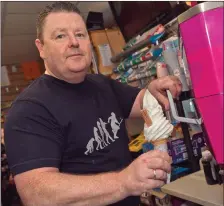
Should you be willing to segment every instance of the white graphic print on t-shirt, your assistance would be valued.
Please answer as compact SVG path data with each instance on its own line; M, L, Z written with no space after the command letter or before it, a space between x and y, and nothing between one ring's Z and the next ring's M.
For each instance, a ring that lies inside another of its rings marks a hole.
M110 117L108 119L108 124L110 121L111 125L112 131L114 134L114 139L120 138L117 136L118 129L119 130L120 129L120 125L123 120L122 118L120 122L118 122L116 118L115 113L112 112Z
M124 119L120 119L120 122L118 121L114 112L112 112L110 117L108 119L108 123L104 122L100 117L98 122L97 120L97 127L95 127L93 128L94 138L91 138L87 144L86 147L85 155L87 155L93 152L95 148L97 150L105 148L107 146L114 141L119 138L117 135L118 131L123 120ZM113 136L113 138L107 130L106 128L106 124L108 124L109 122L112 130ZM96 142L96 144L94 147L94 142Z

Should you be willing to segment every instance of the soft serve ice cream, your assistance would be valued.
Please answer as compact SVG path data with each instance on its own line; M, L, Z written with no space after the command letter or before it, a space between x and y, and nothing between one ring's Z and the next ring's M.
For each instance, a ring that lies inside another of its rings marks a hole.
M163 111L161 106L151 93L147 90L146 91L143 100L143 110L146 116L147 114L148 116L151 121L151 125L147 124L144 125L144 135L146 139L150 142L154 142L158 140L166 139L169 137L173 130L173 125L168 121L164 115Z

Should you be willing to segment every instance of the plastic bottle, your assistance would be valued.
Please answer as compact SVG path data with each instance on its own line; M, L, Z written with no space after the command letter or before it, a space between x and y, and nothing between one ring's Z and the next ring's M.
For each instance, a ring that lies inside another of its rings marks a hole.
M202 161L201 161L202 163L205 176L205 177L207 184L212 185L216 184L218 183L218 179L216 169L217 166L215 161L212 155L209 150L204 150L204 152L202 147Z

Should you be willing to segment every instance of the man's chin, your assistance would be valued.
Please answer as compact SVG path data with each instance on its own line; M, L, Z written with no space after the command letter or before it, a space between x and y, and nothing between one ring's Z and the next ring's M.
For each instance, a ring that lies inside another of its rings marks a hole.
M70 70L69 74L68 72L66 76L66 81L70 83L79 83L83 81L84 81L85 78L87 74L87 71L85 70Z
M77 67L79 68L75 67L70 67L69 70L70 72L75 73L87 73L87 71L88 69L84 67Z

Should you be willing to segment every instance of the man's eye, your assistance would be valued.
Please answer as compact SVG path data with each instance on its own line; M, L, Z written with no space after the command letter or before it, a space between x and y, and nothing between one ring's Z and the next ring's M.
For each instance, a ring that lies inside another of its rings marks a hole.
M86 36L82 33L77 33L75 36L79 38L82 38Z
M65 37L65 35L63 34L59 34L61 35L57 35L56 38L57 39L61 39Z

